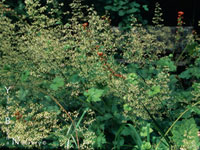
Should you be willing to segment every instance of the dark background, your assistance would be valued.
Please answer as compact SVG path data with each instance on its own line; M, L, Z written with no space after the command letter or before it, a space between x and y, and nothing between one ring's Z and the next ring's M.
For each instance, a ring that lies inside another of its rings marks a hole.
M177 22L177 12L179 11L183 11L184 13L184 21L186 26L196 26L196 28L198 24L198 20L200 20L200 0L152 0L151 4L150 2L149 5L150 11L149 11L151 16L153 16L154 11L153 10L155 3L155 2L159 2L163 11L164 24L170 26L176 26Z
M140 4L144 4L148 5L149 10L148 12L142 11L141 12L142 18L148 20L148 24L151 25L152 23L152 18L154 14L155 2L159 2L163 12L164 25L167 26L176 26L177 24L177 16L178 11L183 11L184 13L184 19L185 25L182 26L193 26L195 30L199 33L200 33L200 27L198 27L198 22L200 19L200 0L129 0L130 2L135 1ZM83 3L88 5L90 6L93 4L99 15L103 15L105 11L104 6L108 5L108 1L112 1L110 0L83 0ZM23 10L24 0L7 0L6 3L13 9L19 13L24 13ZM111 25L115 26L119 25L117 24L123 19L118 16L117 17L117 12L111 14L114 19L115 20L112 20ZM66 5L61 9L66 10L70 10L69 4L73 1L71 0L58 0L56 1L60 3L62 2ZM46 0L39 0L44 4L45 4ZM115 16L114 18L113 16L114 14Z

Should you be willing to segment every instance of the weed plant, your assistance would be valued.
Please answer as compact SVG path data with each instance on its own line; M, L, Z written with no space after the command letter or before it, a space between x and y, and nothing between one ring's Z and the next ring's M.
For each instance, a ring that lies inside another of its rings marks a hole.
M199 126L198 116L200 112L199 108L200 78L200 46L191 35L181 54L175 52L167 46L166 35L153 28L145 28L133 20L131 31L122 33L118 30L113 30L110 25L108 16L98 16L94 9L81 4L81 0L75 0L70 5L73 11L71 13L72 17L66 24L62 24L60 18L51 17L57 13L62 5L58 5L50 11L36 0L25 0L27 16L19 16L19 20L13 23L5 14L5 9L0 9L0 75L0 145L9 148L18 148L22 147L29 148L57 149L61 148L68 149L88 149L152 150L156 149L161 150L198 150L200 145L198 134ZM188 61L188 65L182 72L177 72L178 62L183 61L184 56ZM126 60L126 64L116 61L116 57ZM168 56L165 52L167 48L171 50ZM12 145L13 139L17 140L18 144ZM54 0L50 0L46 2L54 5ZM159 36L165 38L166 40L158 40ZM31 18L31 22L27 21L27 17ZM87 11L85 15L82 10ZM6 7L2 2L1 6Z

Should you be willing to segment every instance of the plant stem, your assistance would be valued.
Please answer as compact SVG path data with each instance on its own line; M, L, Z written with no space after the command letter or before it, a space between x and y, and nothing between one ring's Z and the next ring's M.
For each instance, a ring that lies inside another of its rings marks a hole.
M175 63L176 66L177 64L181 58L183 54L183 53L188 49L185 47L181 54L179 56Z

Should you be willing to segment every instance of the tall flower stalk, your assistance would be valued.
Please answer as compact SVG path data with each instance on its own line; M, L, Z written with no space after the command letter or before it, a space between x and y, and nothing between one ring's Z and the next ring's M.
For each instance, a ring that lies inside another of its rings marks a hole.
M152 19L152 23L156 26L160 27L164 26L163 23L164 19L162 19L163 13L162 12L162 8L161 8L159 3L157 2L156 1L154 13L154 17Z
M175 44L177 45L178 44L181 37L181 33L183 32L183 24L184 24L183 20L184 16L183 18L184 12L182 11L178 11L177 23L177 27L175 39ZM173 54L174 56L174 52L173 50Z

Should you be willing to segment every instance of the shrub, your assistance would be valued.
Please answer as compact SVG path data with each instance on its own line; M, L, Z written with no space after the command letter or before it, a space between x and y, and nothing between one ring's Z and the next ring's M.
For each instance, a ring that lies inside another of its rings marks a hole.
M70 5L72 9L72 18L64 25L60 24L60 18L56 19L50 15L59 10L55 9L50 10L49 15L44 14L47 8L46 6L41 6L39 2L35 0L25 0L25 8L32 21L28 23L23 16L18 22L14 23L1 12L0 25L1 32L0 40L1 44L0 49L1 54L0 68L1 76L0 80L1 114L1 134L2 146L12 147L12 145L5 145L6 137L10 139L19 137L20 143L22 143L26 140L36 142L46 141L48 145L42 145L43 148L49 148L108 149L116 148L119 149L126 146L137 149L148 149L155 148L161 138L158 134L162 135L165 139L161 146L165 147L180 147L179 134L174 130L167 136L173 126L173 121L177 122L186 112L190 112L183 117L187 119L195 116L191 112L199 113L198 102L198 97L199 85L192 82L192 89L184 91L177 79L194 77L199 82L198 70L199 58L195 58L195 64L180 74L179 77L172 74L177 70L177 64L173 60L173 55L163 56L167 47L166 42L158 40L158 32L150 28L144 28L140 25L133 22L132 28L129 33L124 32L121 34L118 30L114 30L110 27L108 16L101 17L91 8L81 5L81 1L76 0ZM119 64L115 59L116 55L126 60L127 64ZM197 53L199 45L192 46L187 46ZM195 120L192 120L193 133L197 131ZM184 109L185 103L189 108L181 115L177 114ZM190 140L184 138L184 148L187 147ZM5 124L5 116L11 119L10 124ZM187 121L181 121L187 129L189 126ZM83 8L87 10L88 15L84 16L82 12ZM197 137L193 136L192 142L198 142ZM41 147L38 145L28 145L27 147L37 147ZM150 135L154 130L153 137L150 141ZM171 127L167 131L163 128ZM182 127L180 124L174 128ZM48 1L48 3L53 3L53 1ZM180 133L185 132L180 129ZM196 105L192 105L194 101Z

